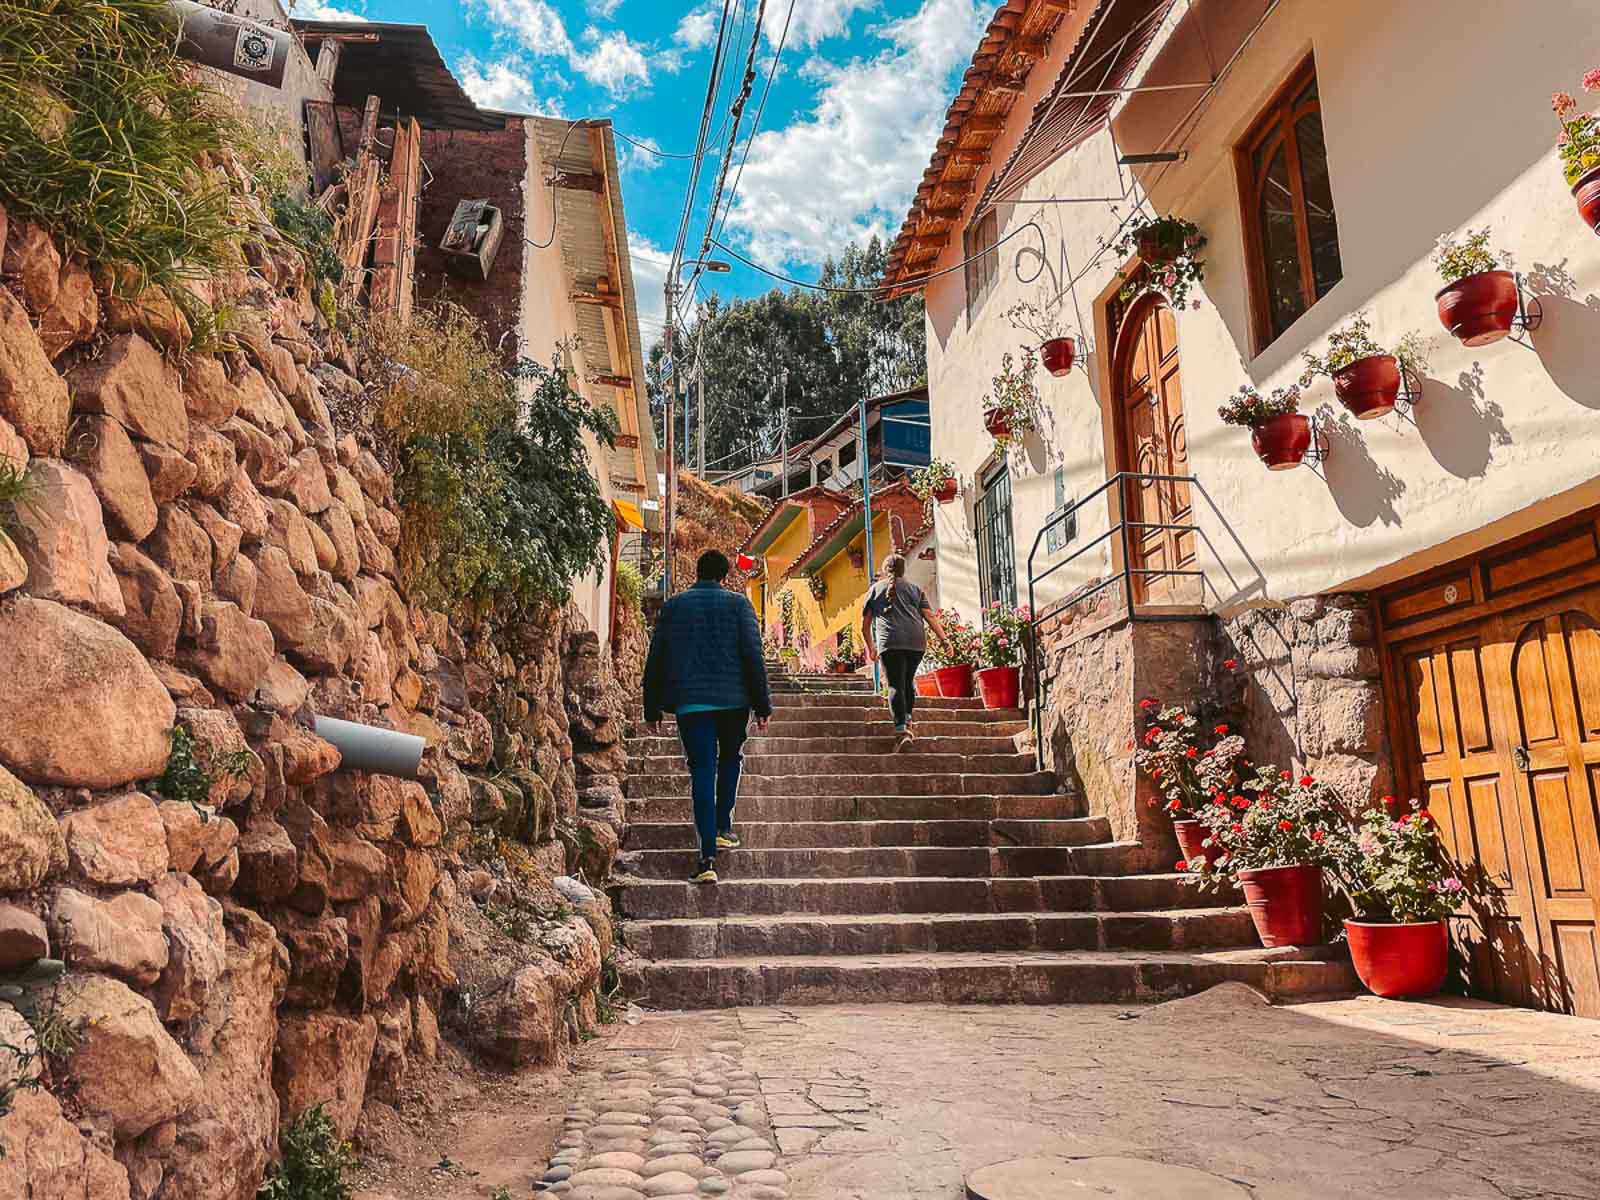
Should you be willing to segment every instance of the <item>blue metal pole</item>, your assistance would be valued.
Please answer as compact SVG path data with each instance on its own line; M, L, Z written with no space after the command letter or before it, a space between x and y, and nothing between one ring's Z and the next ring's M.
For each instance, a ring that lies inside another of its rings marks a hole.
M868 586L870 590L875 573L876 565L873 537L873 519L871 499L871 488L866 397L864 393L858 404L860 449L859 460L861 464L865 537L865 558ZM875 692L881 689L880 662L873 661L873 686Z

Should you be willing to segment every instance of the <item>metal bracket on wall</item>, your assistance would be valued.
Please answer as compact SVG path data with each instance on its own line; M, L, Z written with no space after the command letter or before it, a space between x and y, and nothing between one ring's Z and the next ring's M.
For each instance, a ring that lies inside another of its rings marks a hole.
M1422 397L1424 386L1424 378L1401 360L1399 364L1400 385L1395 402L1395 410L1404 415L1411 414Z
M1526 291L1522 274L1518 271L1515 275L1518 300L1518 312L1512 323L1514 331L1518 331L1512 335L1515 340L1522 340L1517 333L1536 331L1542 324L1543 312L1542 303L1535 297L1529 297Z
M1319 465L1326 461L1331 450L1331 439L1327 431L1325 419L1318 413L1309 418L1311 442L1301 461Z

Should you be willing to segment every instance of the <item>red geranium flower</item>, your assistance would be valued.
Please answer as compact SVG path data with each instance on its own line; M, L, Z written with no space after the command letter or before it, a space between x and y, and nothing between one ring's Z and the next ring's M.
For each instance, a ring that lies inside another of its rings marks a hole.
M1280 778L1284 780L1288 780L1292 778L1291 772L1285 770L1280 772Z
M1313 786L1315 782L1313 777L1309 775L1305 775L1300 778L1300 785L1307 787Z
M1148 709L1155 706L1157 702L1153 699L1147 698L1140 701L1140 707L1143 709Z
M1402 825L1409 823L1413 814L1407 813L1400 816L1398 823Z
M1426 809L1417 811L1416 816L1420 821L1425 822L1432 820L1431 813Z
M1181 807L1178 799L1171 799L1166 807L1170 811L1177 811Z
M1187 860L1179 859L1174 865L1176 871L1187 871L1189 866Z
M1197 748L1190 746L1186 752L1186 757L1191 758L1197 757L1198 753Z
M1247 798L1241 795L1233 796L1232 803L1233 807L1240 809L1246 809L1250 806Z
M1281 819L1278 824L1278 829L1285 831L1290 831L1293 827L1293 822L1287 819Z
M1231 827L1232 832L1236 834L1242 834L1244 831L1244 825L1235 822Z
M1127 743L1127 749L1130 750L1134 749L1135 743L1133 739L1129 739Z
M1264 798L1259 798L1256 803L1258 808L1266 809L1270 807L1270 803L1268 799Z
M1313 841L1320 842L1324 840L1325 836L1325 831L1319 829L1313 831L1310 836Z
M1223 661L1223 667L1230 670L1236 669L1238 665L1237 659L1230 658Z
M1215 794L1211 800L1212 804L1216 806L1225 806L1226 802L1225 798L1219 794Z
M1159 777L1163 774L1161 768L1157 767L1151 770L1152 777Z
M1227 735L1229 727L1225 724L1219 724L1215 727L1214 732L1219 735Z

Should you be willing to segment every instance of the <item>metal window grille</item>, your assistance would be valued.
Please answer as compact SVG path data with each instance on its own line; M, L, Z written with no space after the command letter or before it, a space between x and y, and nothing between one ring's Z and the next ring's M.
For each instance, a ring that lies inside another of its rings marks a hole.
M1012 513L1011 483L1008 470L1003 466L984 480L983 491L975 511L981 601L985 608L997 600L1013 606L1017 603L1016 573Z

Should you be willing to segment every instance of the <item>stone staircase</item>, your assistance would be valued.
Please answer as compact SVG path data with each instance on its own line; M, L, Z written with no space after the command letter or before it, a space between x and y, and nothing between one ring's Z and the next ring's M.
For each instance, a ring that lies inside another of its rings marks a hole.
M1243 906L1218 906L1181 874L1140 872L1143 847L1113 841L1105 818L1086 816L1016 744L1026 725L1021 712L987 712L977 700L919 699L916 747L898 754L886 706L862 677L774 675L774 718L768 733L750 738L735 823L744 848L719 855L719 885L686 883L696 855L686 768L670 724L658 738L641 729L630 741L628 828L615 888L627 946L642 958L627 981L636 999L661 1009L848 1002L1136 1002L1163 999L1238 979L1285 998L1341 989L1346 968L1293 951L1261 951Z

